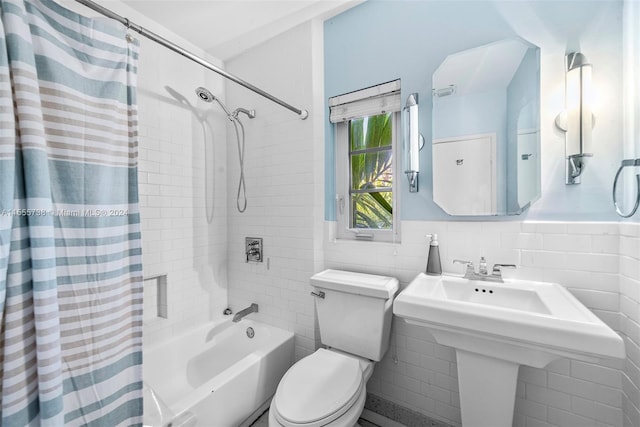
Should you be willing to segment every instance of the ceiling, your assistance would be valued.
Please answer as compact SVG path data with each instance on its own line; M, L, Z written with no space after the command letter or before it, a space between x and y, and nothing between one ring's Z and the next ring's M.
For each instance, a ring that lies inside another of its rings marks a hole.
M362 0L200 0L123 0L124 3L219 59L224 61L233 57L250 48L255 46L312 18L320 17L325 19L335 15L361 2Z

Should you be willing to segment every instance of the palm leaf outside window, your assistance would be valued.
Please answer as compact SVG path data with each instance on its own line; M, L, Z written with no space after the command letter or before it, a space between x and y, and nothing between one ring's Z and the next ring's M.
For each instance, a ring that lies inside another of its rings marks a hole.
M356 228L385 229L391 229L393 222L392 194L393 176L392 134L393 113L389 113L351 120L349 128L350 145L349 152L351 175L350 195L351 209L351 227Z

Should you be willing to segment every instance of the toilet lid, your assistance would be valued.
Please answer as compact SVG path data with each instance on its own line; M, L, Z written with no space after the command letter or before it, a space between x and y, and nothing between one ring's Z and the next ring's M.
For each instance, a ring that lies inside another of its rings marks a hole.
M332 416L337 417L348 410L357 398L361 390L363 381L362 371L357 360L346 356L323 349L319 349L315 353L300 360L289 369L280 382L274 399L278 414L289 422L299 424L309 424Z

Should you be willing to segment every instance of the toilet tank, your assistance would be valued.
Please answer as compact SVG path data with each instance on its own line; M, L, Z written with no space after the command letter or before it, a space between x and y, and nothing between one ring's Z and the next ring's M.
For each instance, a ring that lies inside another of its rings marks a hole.
M393 299L398 289L398 280L391 277L329 269L311 276L310 282L316 293L323 292L324 298L316 296L315 301L321 339L324 345L379 362L388 348L391 324Z

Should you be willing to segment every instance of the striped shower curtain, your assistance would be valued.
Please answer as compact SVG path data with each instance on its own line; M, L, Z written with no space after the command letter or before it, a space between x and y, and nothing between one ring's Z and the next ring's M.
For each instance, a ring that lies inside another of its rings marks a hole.
M142 422L142 282L141 249L137 186L137 119L135 87L138 42L125 39L125 31L108 22L84 18L49 0L0 0L0 261L0 426L130 425Z

